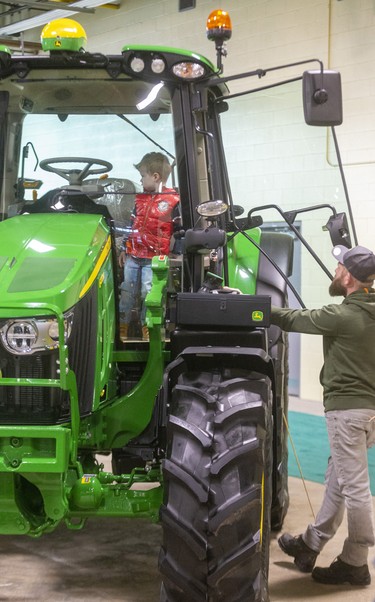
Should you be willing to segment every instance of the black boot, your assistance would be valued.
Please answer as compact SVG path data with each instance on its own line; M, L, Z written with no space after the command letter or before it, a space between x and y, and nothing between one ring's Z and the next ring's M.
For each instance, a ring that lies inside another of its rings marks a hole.
M294 537L286 532L278 539L278 543L283 552L294 558L294 562L301 572L309 573L313 570L317 557L319 553L308 547L304 542L301 535Z
M332 584L339 585L347 583L352 585L363 586L370 585L371 581L371 578L367 564L360 566L355 566L345 563L338 557L328 568L317 567L312 571L312 576L315 581L326 584Z

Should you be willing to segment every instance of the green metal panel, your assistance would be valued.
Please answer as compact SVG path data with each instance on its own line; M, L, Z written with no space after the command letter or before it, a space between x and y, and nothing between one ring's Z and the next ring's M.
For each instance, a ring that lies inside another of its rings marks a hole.
M259 250L243 233L239 233L234 236L230 234L227 247L228 253L229 286L240 289L243 294L255 294L258 270L259 258ZM261 238L261 232L260 228L254 228L245 232L258 246Z
M64 473L67 469L69 460L71 431L67 428L55 426L16 426L0 426L0 472L41 473Z
M17 496L15 479L13 474L0 473L0 534L10 535L11 534L19 535L26 534L31 530L31 523L20 510L16 501Z
M108 449L124 446L128 441L142 432L149 422L151 418L157 394L161 386L164 371L165 355L161 332L164 317L165 305L164 300L167 282L169 262L168 257L153 257L152 264L153 277L151 290L145 301L147 309L146 320L149 331L149 351L142 376L135 387L127 394L118 398L101 408L96 414L81 421L80 436L80 445L92 447L96 446ZM111 359L120 363L129 361L129 354L126 350L122 352L116 351ZM134 354L130 352L132 359ZM146 359L146 355L141 357Z
M0 534L25 534L36 536L54 529L67 512L68 506L66 494L65 477L68 470L71 444L71 431L67 428L55 426L0 426Z
M54 288L62 283L67 277L74 265L75 261L72 257L69 259L56 257L29 257L25 258L8 289L8 293L27 293L31 291Z
M58 214L42 213L17 216L0 223L0 257L6 257L5 265L8 269L0 269L0 287L2 292L1 305L1 314L6 317L6 308L21 305L28 307L45 302L58 305L63 311L72 307L77 301L94 268L96 261L108 238L108 229L101 216L72 213Z

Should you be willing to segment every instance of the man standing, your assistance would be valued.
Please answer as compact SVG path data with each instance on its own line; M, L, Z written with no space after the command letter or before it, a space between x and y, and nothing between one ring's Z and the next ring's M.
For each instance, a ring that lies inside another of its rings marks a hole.
M320 375L320 381L323 387L325 414L330 447L330 456L325 477L325 491L323 501L314 523L309 525L304 533L295 537L286 533L279 538L278 543L283 551L294 558L295 565L303 572L312 572L312 577L318 582L330 584L370 585L371 579L367 562L368 550L375 542L372 503L369 480L367 449L375 444L375 290L371 289L375 276L375 255L367 248L357 246L349 250L342 246L335 246L332 252L338 263L329 291L331 296L344 296L343 304L329 304L317 310L302 309L298 310L272 307L271 322L284 330L323 336L324 363ZM317 556L324 546L335 534L343 519L346 508L348 533L341 553L328 568L314 567Z

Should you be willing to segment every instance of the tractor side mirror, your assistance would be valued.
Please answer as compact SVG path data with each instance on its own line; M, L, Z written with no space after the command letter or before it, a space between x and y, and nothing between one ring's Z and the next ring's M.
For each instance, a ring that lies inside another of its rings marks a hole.
M343 211L343 213L339 213L330 217L327 223L322 229L329 232L333 248L335 245L341 245L346 247L350 249L352 246L350 234L346 215Z
M343 119L341 77L339 72L327 70L315 70L313 71L305 71L303 74L303 101L305 121L309 125L330 127L342 124Z

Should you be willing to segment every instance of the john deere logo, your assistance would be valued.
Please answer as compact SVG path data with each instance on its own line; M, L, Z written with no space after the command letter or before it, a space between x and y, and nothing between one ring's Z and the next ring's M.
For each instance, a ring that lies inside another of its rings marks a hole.
M252 320L255 321L263 321L264 317L264 315L262 311L257 310L252 312Z

